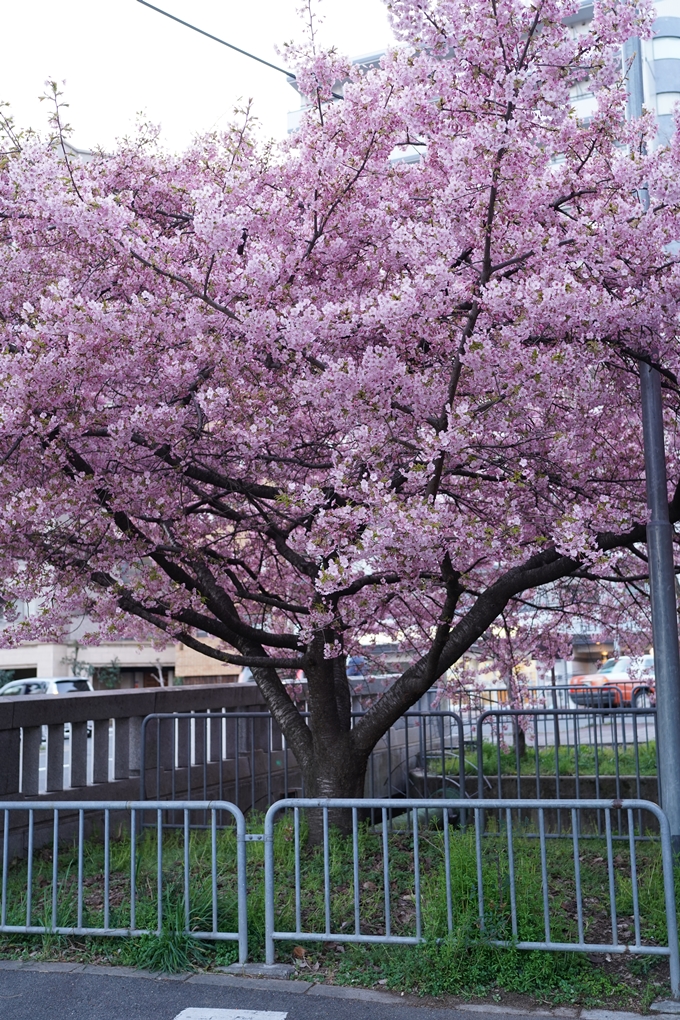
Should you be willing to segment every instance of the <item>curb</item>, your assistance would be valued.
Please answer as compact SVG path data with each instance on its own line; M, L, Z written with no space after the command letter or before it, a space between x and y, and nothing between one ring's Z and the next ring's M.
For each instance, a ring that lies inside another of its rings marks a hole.
M382 991L346 986L327 985L296 980L271 977L247 977L229 973L205 973L159 974L132 967L53 962L30 962L19 960L0 960L0 970L79 974L103 977L120 977L151 981L185 983L191 985L215 985L224 987L277 992L281 994L349 999L392 1005L426 1006L413 997ZM462 1012L531 1017L569 1018L573 1020L641 1020L642 1014L604 1009L554 1008L521 1009L492 1003L460 1003L451 1008L442 1007L442 1018L449 1012ZM653 1014L661 1020L677 1020L680 1009L680 1004L659 1002L652 1005Z

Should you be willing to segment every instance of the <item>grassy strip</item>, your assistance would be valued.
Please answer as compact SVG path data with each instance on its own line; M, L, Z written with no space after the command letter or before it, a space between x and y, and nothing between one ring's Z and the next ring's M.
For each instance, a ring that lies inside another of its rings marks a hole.
M484 933L479 924L474 836L470 833L450 832L453 930L448 933L443 832L433 826L420 832L422 923L425 942L417 946L358 946L297 941L277 943L279 959L298 962L301 977L323 977L337 983L385 987L431 995L529 994L541 1001L644 1007L662 992L668 971L666 960L615 955L611 960L574 953L529 952L488 946L488 937L510 940L510 881L506 843L503 835L490 833L483 842ZM190 838L189 933L184 932L184 850L182 834L164 835L162 896L165 918L162 933L115 940L87 937L0 935L0 955L128 964L169 972L223 965L236 960L236 944L200 942L190 932L211 930L212 914L209 835L195 831ZM540 852L538 840L520 836L515 839L516 898L519 939L529 941L544 939ZM570 840L551 840L546 847L552 939L573 941L577 932L573 850ZM580 861L587 942L611 941L606 854L602 840L581 843ZM412 836L404 831L390 834L390 868L388 879L393 934L414 935L416 910ZM363 934L383 933L385 889L381 835L363 827L359 835L359 886ZM643 942L662 943L666 936L659 847L652 842L638 845L638 887ZM354 930L353 841L334 833L330 843L331 929L337 933ZM277 929L295 928L294 835L291 823L283 818L275 832ZM136 842L137 927L155 928L158 906L156 838L151 830ZM302 931L324 931L323 852L306 843L303 831L301 909ZM124 834L110 846L110 925L125 928L130 924L130 840ZM84 846L82 865L84 879L83 924L103 925L105 860L102 841L92 837ZM235 836L228 828L218 835L218 922L221 930L236 930ZM251 843L248 848L249 930L251 959L264 959L263 844ZM77 854L72 846L62 846L58 855L58 925L74 925L77 919ZM45 848L34 859L32 923L51 923L53 853ZM616 893L619 939L632 940L632 883L627 845L616 848ZM8 924L25 924L27 862L14 861L8 877Z
M577 757L573 746L559 748L556 755L555 746L539 748L529 745L524 756L518 757L514 748L501 745L500 752L496 743L484 742L482 750L484 774L491 777L499 772L503 775L517 775L519 770L519 775L534 776L537 771L543 776L575 776L578 760L578 774L584 776L598 774L602 776L635 775L639 769L640 776L657 776L656 746L654 740L647 743L640 741L636 752L632 743L615 748L611 746L586 744L579 746ZM445 774L457 776L460 768L458 755L449 753L444 758ZM433 754L428 757L428 773L434 776L442 772L442 755ZM466 751L466 775L477 775L477 758L475 752Z

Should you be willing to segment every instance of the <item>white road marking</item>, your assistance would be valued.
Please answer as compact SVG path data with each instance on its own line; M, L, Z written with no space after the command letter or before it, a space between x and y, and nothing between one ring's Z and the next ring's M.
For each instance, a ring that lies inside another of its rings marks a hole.
M242 1009L200 1008L193 1007L183 1010L174 1020L286 1020L287 1012L265 1011Z

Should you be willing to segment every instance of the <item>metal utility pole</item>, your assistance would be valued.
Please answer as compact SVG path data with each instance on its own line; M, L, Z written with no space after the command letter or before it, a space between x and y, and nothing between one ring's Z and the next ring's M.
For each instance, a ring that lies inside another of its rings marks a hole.
M673 529L669 520L666 463L664 441L660 378L658 371L646 364L639 363L647 501L651 516L647 528L647 542L655 670L656 706L656 737L658 748L660 801L669 821L674 853L680 853L680 664L673 542ZM629 64L628 79L629 91L628 112L631 119L642 115L644 98L641 42L635 37L624 46L624 60ZM640 200L646 212L648 198L645 186L640 189Z
M641 362L640 372L647 502L650 512L650 519L647 525L647 538L654 651L657 714L656 721L656 736L659 746L659 781L662 806L669 820L674 852L680 853L680 667L673 545L673 529L669 517L660 378L658 371Z

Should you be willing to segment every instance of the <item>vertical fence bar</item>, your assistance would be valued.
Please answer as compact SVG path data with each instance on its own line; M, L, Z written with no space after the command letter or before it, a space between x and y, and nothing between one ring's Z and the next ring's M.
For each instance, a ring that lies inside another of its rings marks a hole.
M481 817L484 809L475 808L475 835L476 853L478 896L478 911L481 931L485 931L484 906L483 878L482 855L482 829L483 821Z
M514 858L514 843L512 823L512 813L511 809L506 809L506 831L508 851L509 884L510 888L511 922L513 939L518 939L517 909L516 911L516 888Z
M211 817L211 885L212 929L213 933L217 932L218 926L218 895L217 872L217 810L213 808L210 813ZM237 859L237 882L240 883L243 879L240 873ZM238 831L237 833L237 855L238 853Z
M105 829L105 857L104 861L105 865L104 884L104 926L107 930L110 926L110 813L109 809L105 809L104 815Z
M163 915L163 905L162 901L163 885L162 834L162 812L159 808L157 811L157 892L158 899L157 902L157 934L160 935L162 931Z
M609 887L610 907L612 931L612 945L618 945L618 932L616 898L615 876L614 867L612 838L611 815L611 808L605 808L605 824L607 851L608 881Z
M190 823L189 810L185 808L184 813L184 898L185 930L187 933L190 929Z
M571 809L574 867L578 934L579 943L584 943L583 909L580 864L579 830L577 810Z
M274 858L273 835L274 816L270 808L265 817L264 833L265 837L264 851L265 855L265 961L267 965L272 965L275 961L275 956L273 935L275 918L274 903L275 888L274 883ZM296 860L299 854L299 845L296 845Z
M352 807L352 830L353 852L353 873L354 895L354 910L355 934L360 934L360 909L359 886L360 875L359 868L358 820L358 816L357 807ZM299 924L297 930L300 931Z
M27 860L27 894L26 917L26 926L31 926L32 904L33 863L34 825L34 811L30 808L29 814Z
M52 888L52 930L56 930L58 918L58 899L57 895L58 867L58 849L59 809L54 809L53 832L53 849Z
M294 809L294 842L295 864L295 902L296 924L296 932L301 932L301 873L300 850L300 833L299 810L296 806Z
M133 932L136 928L136 829L136 811L133 807L131 811L130 836L130 927Z
M250 724L250 762L251 784L251 799L250 804L251 810L254 810L256 802L256 788L255 775L256 765L255 758L254 729L254 718L249 720Z
M445 806L443 813L444 829L444 854L445 876L447 919L447 929L450 934L453 930L453 917L452 900L451 877L450 841L449 824L449 815L448 810Z
M639 905L637 878L636 853L633 811L629 808L627 812L628 818L630 863L632 894L634 916L635 946L639 947L641 943Z
M661 840L665 906L668 944L670 952L670 978L671 992L673 999L680 999L680 956L678 944L678 938L674 873L674 856L672 851L670 825L667 817L660 809L657 817L659 821Z
M544 808L539 808L539 833L541 864L543 903L545 938L547 943L551 943L550 924L549 889L548 881L547 858L547 852L545 830Z
M245 821L241 812L236 808L237 813L235 817L237 836L237 875L238 903L239 963L246 963L248 956L248 921L247 898L247 869ZM265 854L267 846L265 833Z
M388 828L387 824L388 818L386 808L382 808L382 817L383 829L382 833L383 853L383 872L384 894L385 918L385 931L388 938L391 934L391 918L390 895L389 858L389 851Z
M330 903L330 872L329 849L329 829L328 806L323 806L323 832L324 876L324 903L325 931L327 935L330 935L331 912Z
M414 891L416 907L416 937L421 940L421 896L420 873L419 844L418 808L413 808L413 847L414 869Z
M84 810L78 811L78 849L77 872L77 927L82 927L83 923L83 876L84 854Z

